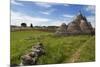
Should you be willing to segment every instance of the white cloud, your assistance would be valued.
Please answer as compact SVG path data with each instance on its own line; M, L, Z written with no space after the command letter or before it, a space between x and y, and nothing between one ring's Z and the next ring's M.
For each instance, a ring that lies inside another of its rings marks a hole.
M30 24L31 23L34 25L43 25L47 24L50 20L51 19L43 18L33 17L25 15L22 14L22 13L11 11L11 25L16 25L21 26L19 25L23 22L27 23L28 27Z
M15 0L11 0L11 4L22 6L23 6L23 4L18 2Z
M89 11L94 14L95 12L95 6L88 6L84 9L87 11Z
M70 18L74 17L74 15L66 14L65 14L62 16L66 18Z
M54 9L48 9L50 10L42 11L41 12L42 14L49 15L56 10Z
M44 3L36 2L35 5L46 8L48 8L52 7L52 5L48 3Z
M49 15L51 13L49 12L41 12L42 14Z

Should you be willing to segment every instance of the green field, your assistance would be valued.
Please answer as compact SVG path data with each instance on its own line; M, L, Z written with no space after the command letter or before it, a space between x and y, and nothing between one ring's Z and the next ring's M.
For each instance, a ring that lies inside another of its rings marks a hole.
M10 46L11 52L11 56L10 54L11 60L11 64L16 64L14 63L19 64L20 62L20 57L26 53L28 53L30 50L32 46L33 45L38 42L42 42L44 46L46 54L39 59L38 64L52 64L65 63L80 62L86 62L95 61L95 36L85 35L68 36L54 36L54 34L49 32L32 31L17 31L15 32L11 32L11 48Z

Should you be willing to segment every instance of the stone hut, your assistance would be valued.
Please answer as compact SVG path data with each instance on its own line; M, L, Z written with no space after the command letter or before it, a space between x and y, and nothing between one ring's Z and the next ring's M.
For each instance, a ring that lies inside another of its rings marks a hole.
M66 34L67 32L67 28L68 26L64 23L62 23L60 27L57 29L56 34Z
M67 25L65 23L61 24L61 26L57 29L56 34L63 34L61 35L66 34L89 34L93 33L93 28L90 22L89 23L85 16L84 17L80 11L75 17L74 20Z

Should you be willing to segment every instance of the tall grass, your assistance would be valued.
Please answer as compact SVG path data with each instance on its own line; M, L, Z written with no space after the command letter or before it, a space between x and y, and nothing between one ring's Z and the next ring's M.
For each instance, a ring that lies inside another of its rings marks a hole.
M45 45L44 46L46 54L43 56L39 58L38 64L53 64L64 63L69 62L69 59L72 54L75 53L78 48L84 44L82 43L84 43L92 37L88 35L84 35L70 36L54 36L53 33L46 32L34 31L23 31L19 32L17 31L15 32L11 32L11 64L15 63L18 64L20 63L20 57L29 51L30 51L30 50L33 44L34 45L36 44L34 43L41 42ZM96 59L93 57L92 57L92 60ZM94 40L92 40L89 42L93 41L94 42ZM84 59L84 56L81 58ZM90 56L88 57L91 57L91 53ZM92 47L90 46L89 46L90 48ZM91 50L94 51L94 50L95 49ZM94 43L92 44L95 45ZM91 61L91 60L87 60L90 61Z
M82 47L82 48L80 52L80 56L78 60L75 62L84 62L95 61L94 57L95 59L95 44L94 46L95 42L95 37L93 37L84 44L86 46Z

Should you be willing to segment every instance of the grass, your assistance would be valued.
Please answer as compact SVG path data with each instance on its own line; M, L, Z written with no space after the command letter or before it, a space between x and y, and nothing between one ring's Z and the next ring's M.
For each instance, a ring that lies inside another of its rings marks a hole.
M44 46L46 53L46 55L45 55L40 58L39 59L38 64L52 64L65 63L69 62L69 61L71 57L81 46L86 44L87 45L83 48L82 49L80 53L80 59L78 59L79 62L84 61L94 61L95 59L95 53L94 55L95 51L95 39L94 41L95 37L94 36L86 35L69 36L54 36L53 33L48 32L32 31L18 31L14 32L11 32L11 56L10 54L11 58L11 64L15 64L13 63L19 64L20 62L20 57L26 53L29 52L33 44L34 45L36 44L34 43L41 42L45 45ZM89 40L91 41L88 41Z

